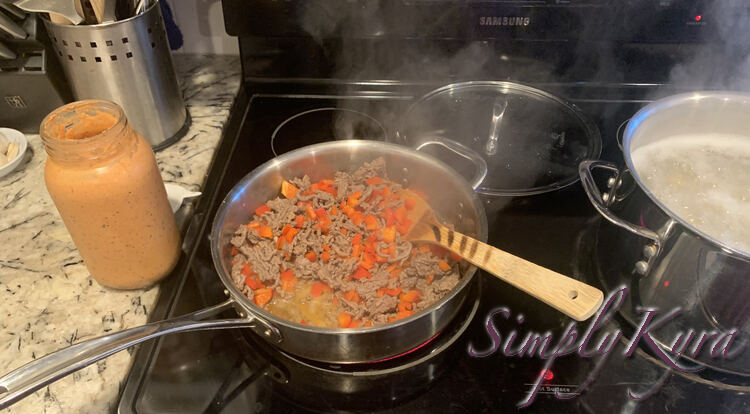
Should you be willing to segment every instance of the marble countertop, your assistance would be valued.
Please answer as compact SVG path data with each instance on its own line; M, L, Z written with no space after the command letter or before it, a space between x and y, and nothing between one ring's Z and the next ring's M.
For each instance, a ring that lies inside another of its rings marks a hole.
M31 156L28 162L0 180L0 307L0 376L34 359L74 343L111 332L145 324L159 294L159 285L144 290L118 291L102 287L91 278L46 190L43 179L43 169L46 156L38 135L27 135ZM238 57L226 56L174 55L175 65L192 122L190 129L180 141L155 154L164 180L193 190L200 190L206 177L209 165L240 82L240 66ZM132 354L123 351L69 376L31 395L0 413L101 413L115 411L118 395L131 365Z

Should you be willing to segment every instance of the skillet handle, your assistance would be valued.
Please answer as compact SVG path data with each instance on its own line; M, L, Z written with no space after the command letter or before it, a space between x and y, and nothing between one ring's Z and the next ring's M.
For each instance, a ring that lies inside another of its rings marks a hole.
M484 180L488 172L488 167L484 158L474 150L462 144L447 138L435 136L424 141L414 148L419 151L425 147L431 145L437 145L449 150L454 153L472 162L475 167L475 172L470 182L471 187L476 191Z
M642 226L631 223L615 215L609 208L615 198L617 189L616 183L620 180L622 173L616 165L610 162L594 160L587 160L580 163L579 168L579 173L582 185L589 199L596 210L605 218L612 223L637 235L651 240L656 248L656 254L661 251L662 241L660 236L654 231ZM593 170L598 168L607 170L613 172L614 176L610 179L610 183L614 183L608 193L602 195L593 177Z
M264 323L250 315L242 318L204 321L226 310L233 309L234 300L229 299L223 303L185 315L167 320L155 322L91 339L57 351L28 363L23 366L0 378L0 411L35 391L70 374L109 356L139 343L165 335L179 332L244 327L256 327ZM266 326L261 328L268 332L267 336L280 335L273 327Z

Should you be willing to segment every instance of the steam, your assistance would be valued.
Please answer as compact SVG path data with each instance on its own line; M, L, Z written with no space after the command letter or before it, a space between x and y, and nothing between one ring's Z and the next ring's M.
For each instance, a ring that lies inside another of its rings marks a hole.
M400 2L374 1L365 2L305 2L300 15L300 24L321 47L334 64L329 77L340 80L379 81L397 80L415 86L414 99L429 89L425 86L451 83L467 80L507 80L521 83L585 81L595 83L663 83L649 98L654 99L675 93L705 89L750 91L750 8L740 0L722 0L713 2L709 9L701 11L705 20L695 25L707 25L707 32L717 33L717 39L699 39L690 45L618 44L596 40L605 37L601 31L616 29L593 24L584 28L586 40L568 42L566 50L552 42L504 42L497 40L442 39L438 41L411 39L405 42L399 33L388 33L394 27L422 27L426 33L441 27L470 24L451 20L449 13L427 16L419 15L416 8L396 6ZM394 137L405 116L404 103L394 100L392 106L361 99L347 100L342 108L363 113L380 120L388 137ZM336 118L335 138L340 139L381 130L365 117L343 116ZM518 160L518 175L539 167L547 170L553 161L548 158ZM467 130L486 116L488 121L492 116L492 102L483 113L476 113L466 116ZM479 152L485 152L482 142L472 146ZM575 163L568 160L559 164L562 169ZM480 139L486 140L491 134L489 128ZM468 137L452 137L465 144ZM373 92L378 94L377 85L372 85ZM343 95L351 91L339 90ZM556 144L550 140L550 148Z
M701 16L704 23L695 23L710 25L709 31L714 32L716 37L700 39L704 43L671 68L668 83L672 89L683 91L706 90L750 91L750 23L750 10L747 3L740 0L723 0L712 3L709 9Z

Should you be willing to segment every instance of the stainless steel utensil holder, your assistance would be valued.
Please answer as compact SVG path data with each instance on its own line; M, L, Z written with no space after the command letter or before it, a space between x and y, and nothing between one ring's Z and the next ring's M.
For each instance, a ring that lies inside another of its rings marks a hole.
M54 47L76 99L99 99L110 100L122 106L134 129L141 133L154 149L164 148L179 139L186 131L190 121L176 77L158 0L153 2L145 12L125 20L95 25L62 25L43 19Z

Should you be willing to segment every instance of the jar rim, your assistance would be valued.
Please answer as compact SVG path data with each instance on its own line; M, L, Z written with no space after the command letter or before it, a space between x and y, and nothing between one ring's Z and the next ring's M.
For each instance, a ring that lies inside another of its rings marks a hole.
M117 128L121 128L126 122L126 116L121 106L109 100L87 99L72 102L59 107L47 115L42 121L40 125L40 136L45 143L55 142L56 145L76 145L90 143L96 140L101 136L106 134ZM88 137L77 139L62 139L50 133L49 128L56 118L62 114L72 111L93 108L108 112L117 120L112 125Z

